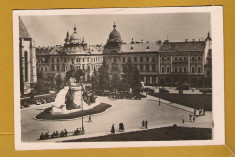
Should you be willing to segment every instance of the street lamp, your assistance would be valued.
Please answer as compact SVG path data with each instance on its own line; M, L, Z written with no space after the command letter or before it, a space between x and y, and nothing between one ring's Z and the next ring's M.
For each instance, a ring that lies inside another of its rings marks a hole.
M80 80L81 88L81 100L82 114L82 131L84 131L83 117L83 92L82 94L83 89L82 80L82 75Z
M159 77L159 83L158 81L159 85L159 107L160 105L160 74Z

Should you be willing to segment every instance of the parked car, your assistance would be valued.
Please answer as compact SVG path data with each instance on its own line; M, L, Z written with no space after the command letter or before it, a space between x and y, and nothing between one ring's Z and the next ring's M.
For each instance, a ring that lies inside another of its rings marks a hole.
M180 90L189 90L190 89L190 85L188 84L184 84L182 85L177 87L176 89L178 90L182 89Z
M160 88L159 90L161 94L169 94L169 91L168 90L164 88Z
M208 93L212 93L212 89L210 88L202 88L198 90L204 94Z

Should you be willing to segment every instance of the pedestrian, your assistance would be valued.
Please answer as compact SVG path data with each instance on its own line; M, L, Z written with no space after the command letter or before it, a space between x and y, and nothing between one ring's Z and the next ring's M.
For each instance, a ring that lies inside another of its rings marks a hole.
M115 134L115 130L114 123L111 128L111 133L114 134Z
M142 128L146 127L145 126L145 121L143 119L142 124Z
M89 115L89 121L87 122L92 122L91 117L91 115Z
M182 120L182 123L184 123L184 117Z
M148 129L148 122L149 121L145 120L145 128Z
M195 122L195 115L193 118L193 122Z
M189 119L191 123L192 120L192 116L193 115L189 114Z

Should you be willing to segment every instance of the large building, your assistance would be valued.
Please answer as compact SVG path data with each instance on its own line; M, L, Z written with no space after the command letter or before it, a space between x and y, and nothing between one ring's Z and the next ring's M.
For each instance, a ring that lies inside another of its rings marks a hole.
M36 58L34 42L28 31L21 18L20 16L19 18L19 48L20 66L20 90L21 94L28 94L33 91L33 89L34 85L37 80L36 73Z
M209 34L206 40L200 41L196 41L194 40L190 41L186 40L183 42L170 42L168 39L163 42L159 40L155 42L137 42L132 41L128 44L124 43L121 39L121 35L116 29L115 23L113 26L113 30L110 34L106 44L103 51L104 59L109 66L109 72L112 73L112 71L118 69L122 74L124 65L130 60L138 69L140 73L141 77L141 81L145 83L145 85L158 85L177 86L184 83L188 83L194 86L202 86L205 82L205 76L207 77L207 81L210 85L211 75L211 38ZM206 71L207 75L204 75Z
M159 69L160 84L163 85L178 85L182 84L187 83L193 86L201 86L205 84L204 79L204 75L210 68L205 71L205 68L208 61L208 52L211 51L211 39L209 34L208 32L208 36L205 41L197 41L193 40L191 41L185 40L185 42L170 42L168 41L164 42L159 52L159 63L160 71Z
M145 83L145 85L161 85L176 86L187 82L193 86L200 86L204 84L211 84L211 51L212 53L211 44L212 41L209 33L206 40L196 41L194 40L190 41L186 40L183 42L171 42L168 40L163 41L158 40L154 42L143 41L137 42L133 40L128 43L122 41L120 33L117 30L115 22L112 30L108 37L107 42L104 46L100 45L88 45L83 38L81 38L77 32L77 28L75 26L72 35L70 36L68 31L64 40L65 41L64 45L57 45L53 47L39 47L36 49L37 65L37 71L45 73L54 76L59 73L63 75L73 66L76 69L80 69L84 70L86 74L83 80L90 82L94 69L98 69L102 64L104 60L108 65L110 74L117 71L121 74L123 74L123 67L130 61L136 66L139 71L141 77L141 81Z
M106 44L104 47L104 49L103 53L105 62L109 65L109 72L112 73L113 69L119 69L119 70L122 74L124 65L129 61L131 61L137 68L138 69L141 76L141 80L146 83L144 84L150 85L154 85L158 83L159 63L159 59L158 55L160 48L162 44L161 41L151 42L134 42L133 38L130 43L124 43L122 42L120 33L116 30L116 26L114 23L113 27L113 31L110 34Z
M40 72L53 76L55 76L55 74L61 74L63 77L67 71L71 69L72 65L75 69L81 69L85 71L85 74L84 81L88 81L90 80L94 70L95 68L96 70L102 65L103 61L103 57L102 55L103 49L101 45L89 45L88 46L83 37L82 39L78 33L77 34L77 29L78 28L74 27L74 30L70 37L69 32L66 33L66 36L64 40L65 41L64 45L58 45L51 47L37 47L36 51L37 61L37 71Z

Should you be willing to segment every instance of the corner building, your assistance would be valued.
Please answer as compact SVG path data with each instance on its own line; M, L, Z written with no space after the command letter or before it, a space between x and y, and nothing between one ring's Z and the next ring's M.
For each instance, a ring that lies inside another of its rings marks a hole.
M85 74L85 77L83 78L85 82L89 82L93 73L94 69L96 69L96 70L102 65L103 61L103 57L102 55L103 49L101 45L88 45L85 41L83 37L82 39L78 33L77 34L77 29L78 28L74 27L74 30L70 37L69 32L66 33L66 36L64 40L65 41L64 45L57 45L53 47L37 47L36 51L37 53L37 71L40 72L50 75L54 77L58 74L61 74L63 78L64 77L65 77L66 72L70 70L72 67L76 70L80 69L84 70Z
M104 60L109 67L109 73L111 74L115 71L119 71L121 75L122 74L124 65L129 61L131 61L138 69L140 73L141 77L141 81L145 83L147 85L153 85L158 84L159 65L158 62L159 58L158 55L160 48L162 44L161 41L152 42L152 43L148 42L144 43L142 41L140 42L134 42L132 38L132 41L128 44L122 42L120 33L116 30L116 26L114 23L113 27L113 31L109 34L109 37L103 51Z

